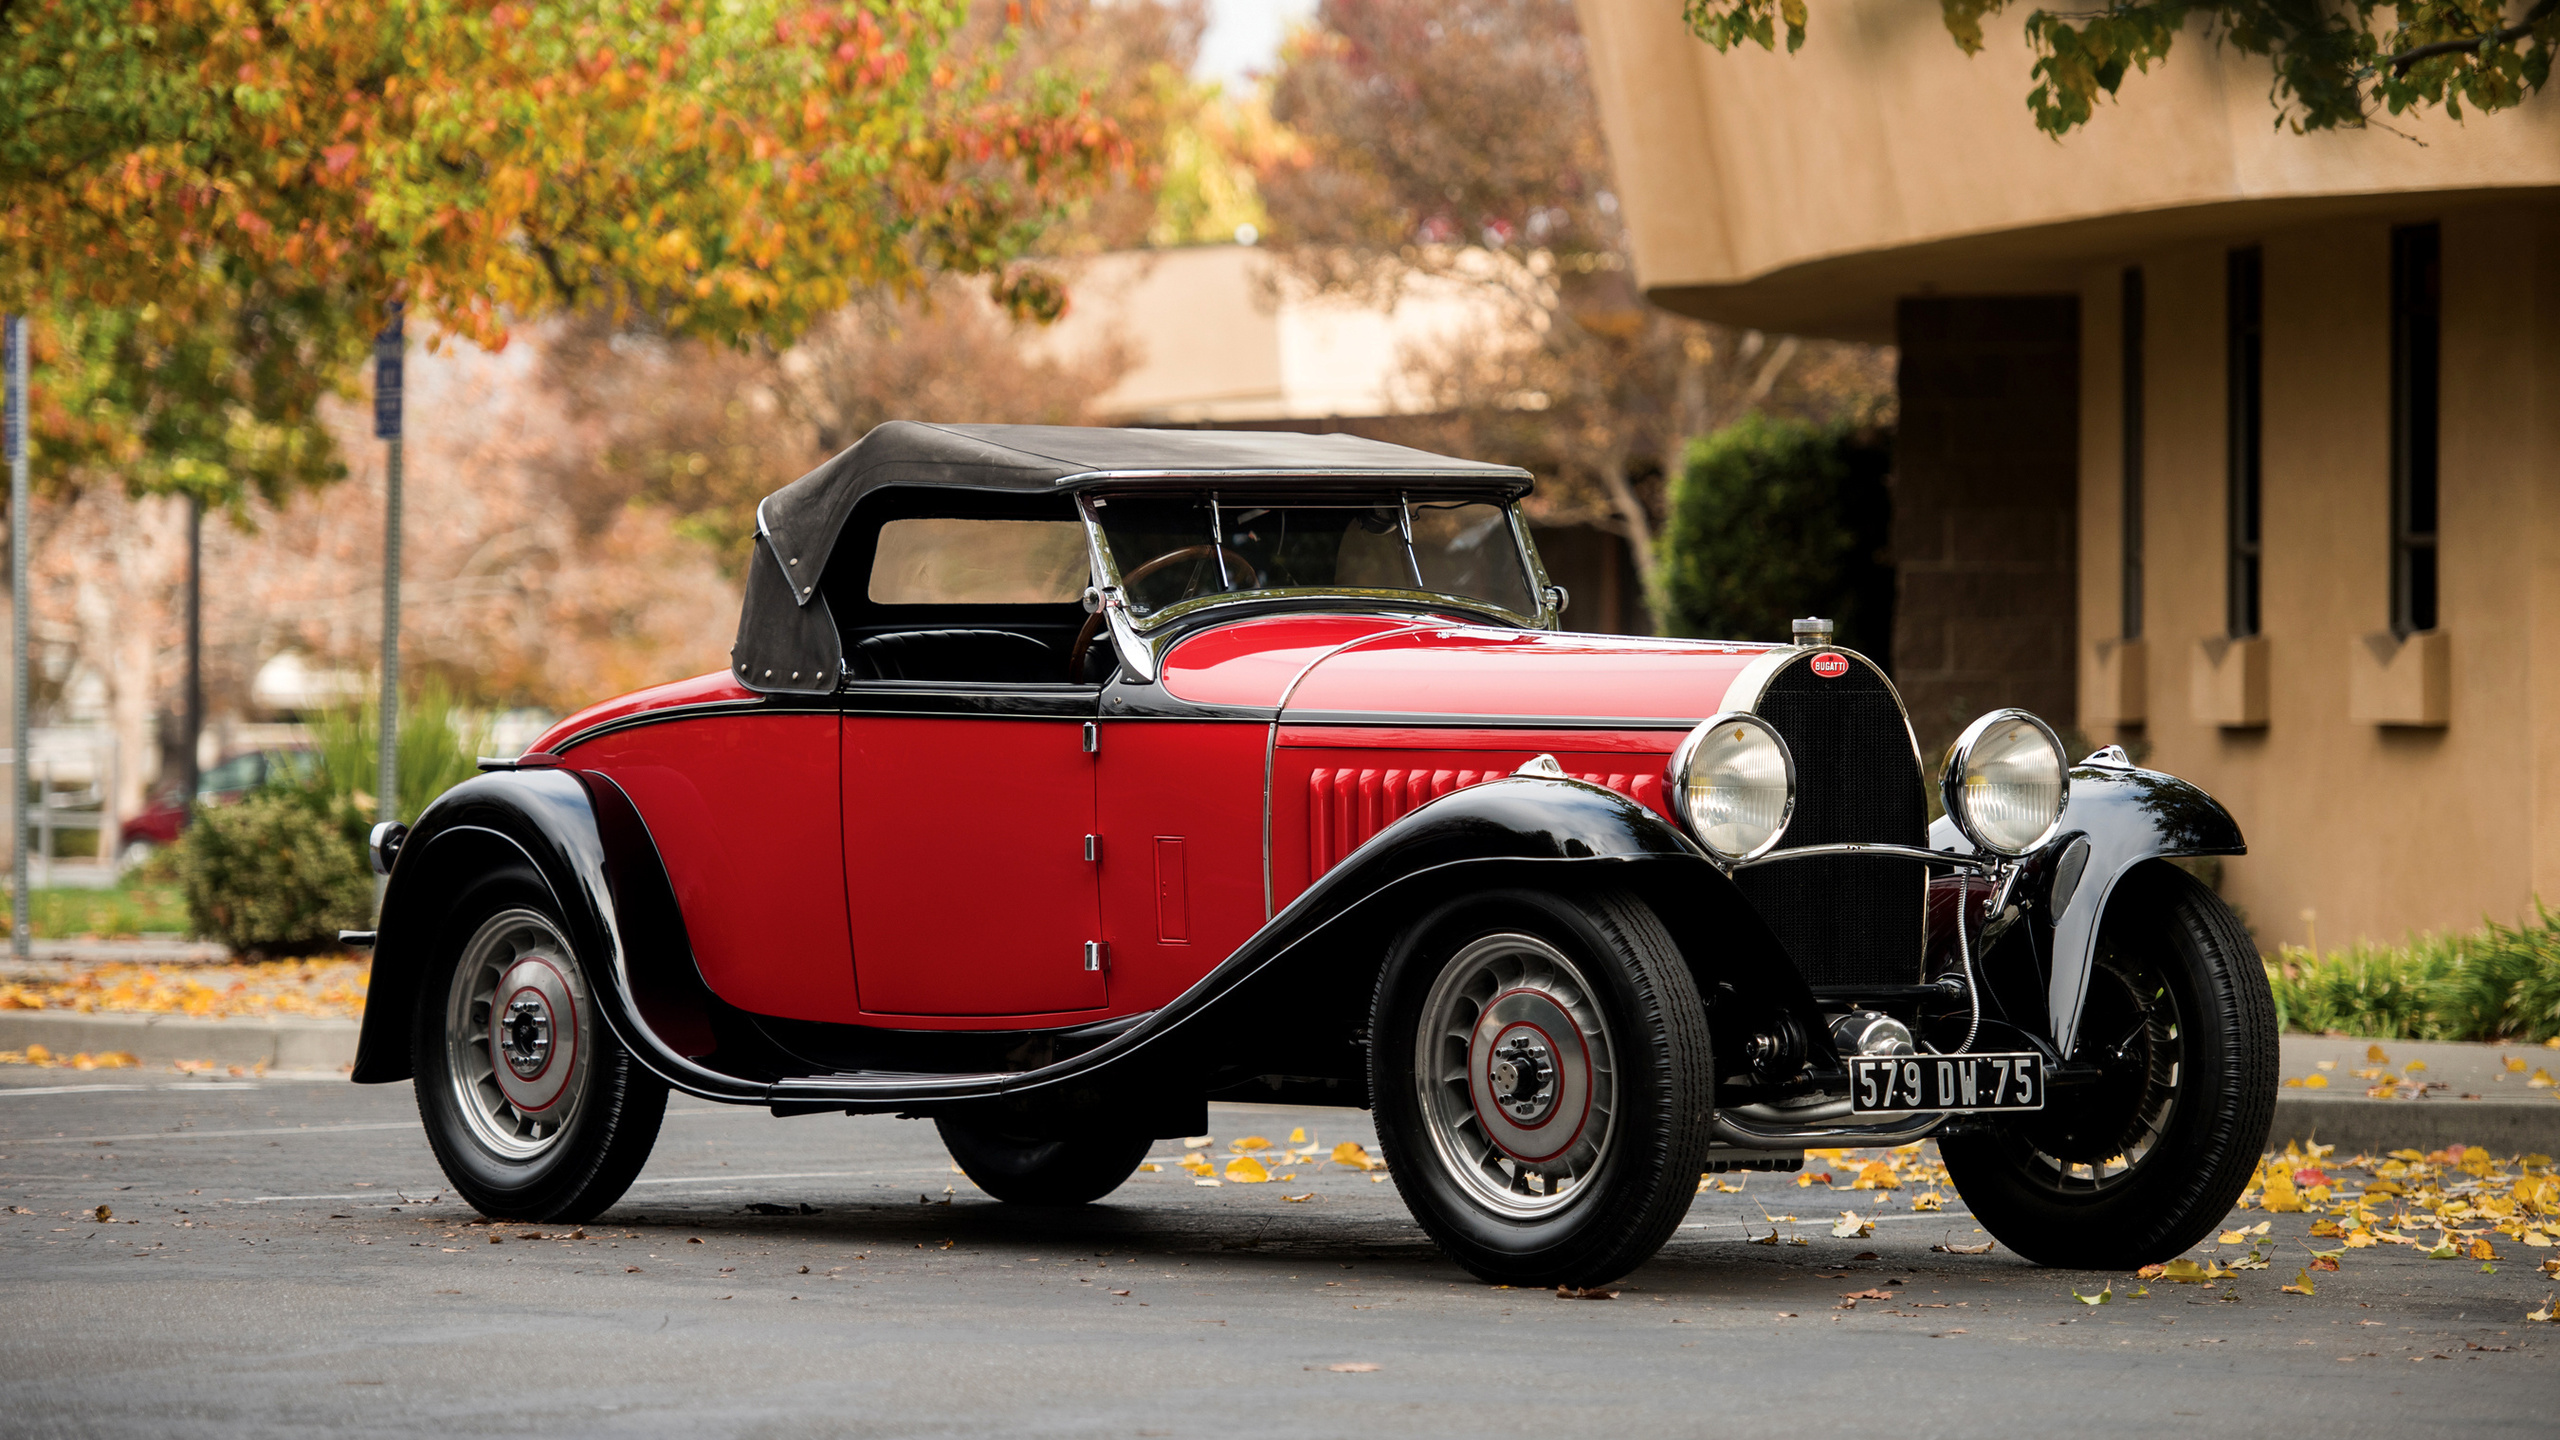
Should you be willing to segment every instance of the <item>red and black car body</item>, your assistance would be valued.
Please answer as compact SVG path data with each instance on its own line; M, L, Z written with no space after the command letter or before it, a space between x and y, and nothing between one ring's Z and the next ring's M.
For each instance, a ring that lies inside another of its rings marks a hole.
M2228 1152L2254 1161L2272 1102L2272 1032L2227 915L2166 859L2241 852L2238 826L2202 791L2105 750L2015 793L2054 812L2007 854L1968 837L1963 775L1935 825L1912 729L1891 681L1863 656L1831 645L1572 634L1516 508L1528 474L1348 437L896 423L765 500L730 666L588 708L377 839L389 875L356 1081L418 1080L439 1153L483 1207L529 1214L601 1209L639 1163L527 1117L602 1080L522 1078L615 1057L615 1083L773 1109L936 1116L981 1184L1041 1199L1039 1165L1108 1133L1132 1168L1147 1139L1204 1131L1206 1101L1238 1098L1380 1107L1381 1136L1416 1212L1478 1274L1591 1282L1642 1261L1703 1168L1792 1168L1808 1146L1899 1144L1933 1135L2022 1180L2007 1200L1968 1194L2034 1255L2088 1259L2091 1245L2182 1248L2237 1195ZM1685 787L1712 718L1792 768L1777 833L1755 853L1718 853L1683 815ZM1444 1104L1380 1067L1430 1069L1432 983L1478 933L1526 937L1476 983L1531 1018L1448 1052L1470 1068ZM1993 1053L2033 1059L2032 1111L1856 1104L1853 1065ZM1647 1193L1573 1232L1555 1188L1605 1190L1644 1147L1662 1150ZM531 930L473 962L474 889L504 875ZM2063 1239L2131 1204L2158 1212L2177 1169L2196 1202L2132 1240ZM584 1186L525 1178L545 1145L591 1149ZM1572 1106L1583 1152L1522 1138ZM2109 957L2152 947L2176 985ZM1426 1195L1433 1144L1458 1177ZM2004 721L2031 761L2040 723Z

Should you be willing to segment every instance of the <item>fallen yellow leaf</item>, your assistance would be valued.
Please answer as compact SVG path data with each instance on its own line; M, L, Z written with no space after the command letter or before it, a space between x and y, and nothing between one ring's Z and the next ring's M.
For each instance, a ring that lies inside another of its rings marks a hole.
M2315 1288L2307 1269L2298 1273L2296 1282L2279 1287L2282 1292L2307 1296L2315 1294Z
M2537 1067L2526 1083L2531 1088L2552 1088L2555 1083L2547 1069ZM30 1047L31 1055L35 1047Z
M1911 1209L1915 1212L1941 1212L1944 1206L1944 1197L1937 1192L1932 1191L1914 1196Z
M1862 1219L1852 1211L1843 1211L1831 1227L1831 1233L1836 1238L1864 1238L1873 1234L1873 1223Z
M1235 1183L1265 1183L1271 1179L1271 1174L1262 1163L1250 1155L1239 1155L1229 1161L1224 1170L1224 1178Z
M2112 1287L2110 1282L2095 1295L2083 1295L2074 1288L2070 1291L2074 1298L2084 1305L2094 1306L2112 1303Z
M1351 1168L1366 1171L1377 1169L1377 1163L1358 1142L1346 1141L1337 1144L1331 1153L1332 1162Z
M1206 1135L1187 1137L1180 1142L1186 1149L1204 1149L1214 1144L1214 1137Z
M2330 1084L2326 1075L2316 1073L2299 1079L2288 1079L2286 1085L2312 1089L2327 1089Z
M1161 1172L1162 1166L1153 1162L1147 1162L1141 1164L1138 1168L1140 1172Z
M2526 1061L2520 1057L2502 1057L2505 1070L2509 1073L2525 1073L2528 1067Z
M1267 1138L1259 1135L1253 1135L1232 1140L1229 1149L1239 1152L1258 1151L1273 1148L1273 1142Z
M2471 1240L2467 1252L2470 1258L2485 1261L2496 1260L2494 1249L2485 1237L2476 1237Z
M1302 1203L1313 1200L1316 1196L1316 1192L1308 1192L1303 1194L1283 1196L1284 1201L1291 1203Z
M38 1065L50 1064L54 1057L47 1047L39 1043L29 1045L25 1053L30 1063Z
M94 1218L100 1222L107 1222L112 1220L113 1214L111 1207L105 1204L99 1204L94 1211Z
M1292 1130L1288 1142L1293 1145L1305 1144L1307 1137L1303 1126Z
M1851 1188L1858 1190L1890 1190L1900 1188L1901 1181L1890 1165L1882 1161L1875 1161L1862 1167Z
M2548 1297L2540 1310L2528 1313L2524 1318L2529 1322L2550 1323L2555 1320L2555 1305L2553 1297Z
M2368 1046L2367 1057L2368 1063L2379 1064L2386 1064L2391 1063L2389 1057L2382 1046L2378 1044Z

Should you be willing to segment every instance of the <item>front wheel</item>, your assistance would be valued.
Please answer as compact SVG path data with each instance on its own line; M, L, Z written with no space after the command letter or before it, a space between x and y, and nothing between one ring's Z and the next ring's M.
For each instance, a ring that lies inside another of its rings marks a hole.
M1589 1286L1618 1278L1647 1260L1671 1237L1692 1202L1709 1145L1712 1079L1704 1009L1686 966L1656 916L1633 897L1516 891L1469 896L1432 913L1398 941L1381 973L1371 1012L1371 1089L1379 1138L1400 1193L1417 1220L1460 1265L1491 1284Z
M2175 1257L2221 1224L2251 1178L2271 1128L2278 1078L2276 1022L2270 989L2250 936L2226 904L2195 880L2163 862L2129 875L2108 902L2072 1056L2099 1069L2094 1085L2049 1091L2047 1110L1941 1140L1941 1152L1955 1188L1987 1231L2024 1257L2041 1264L2086 1269L2129 1269Z
M1144 1160L1153 1138L1145 1135L1093 1134L1064 1139L1017 1136L968 1121L937 1116L937 1129L954 1161L974 1184L997 1200L1017 1205L1072 1206L1093 1202L1119 1188Z
M486 878L464 894L422 977L412 1033L416 1097L431 1146L457 1193L486 1216L535 1222L582 1222L604 1212L623 1194L646 1162L662 1121L668 1089L617 1043L596 1014L592 977L566 936L548 891L529 875L508 873Z

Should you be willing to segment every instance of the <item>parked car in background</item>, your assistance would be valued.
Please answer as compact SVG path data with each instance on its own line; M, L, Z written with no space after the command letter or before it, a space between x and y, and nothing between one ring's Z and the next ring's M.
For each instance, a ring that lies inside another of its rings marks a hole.
M231 802L273 779L306 771L310 763L311 751L299 748L268 748L238 753L200 772L192 804L174 785L156 794L148 807L121 826L123 844L167 845L176 843L189 820L194 804L219 804Z
M1675 1232L1706 1171L1796 1171L1810 1148L1939 1142L1955 1186L1991 1234L2038 1262L2120 1268L2174 1256L2210 1232L2252 1176L2275 1104L2277 1038L2264 968L2232 911L2166 857L2241 852L2240 829L2212 798L2109 747L2073 764L2050 726L2016 709L1987 713L1961 735L1936 783L1948 816L1932 825L1913 730L1888 677L1810 622L1792 642L1652 639L1570 633L1518 509L1529 474L1351 437L891 423L763 502L730 668L588 708L373 840L388 886L377 945L355 1081L414 1081L428 1139L459 1194L493 1218L583 1220L615 1203L649 1156L670 1089L783 1114L892 1113L931 1118L965 1174L1000 1201L1080 1205L1119 1187L1158 1139L1203 1132L1210 1099L1366 1106L1411 1212L1460 1265L1500 1284L1599 1284L1638 1266Z

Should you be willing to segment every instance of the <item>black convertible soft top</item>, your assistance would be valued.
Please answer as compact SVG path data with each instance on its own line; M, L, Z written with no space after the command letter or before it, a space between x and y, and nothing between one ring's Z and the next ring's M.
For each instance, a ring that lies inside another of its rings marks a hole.
M885 487L919 485L1023 493L1068 493L1093 486L1168 482L1427 480L1435 490L1464 490L1512 500L1531 489L1532 476L1517 467L1464 460L1352 435L890 422L759 503L755 558L750 563L733 668L741 683L762 693L832 693L839 679L843 650L819 582L843 526L865 496Z

